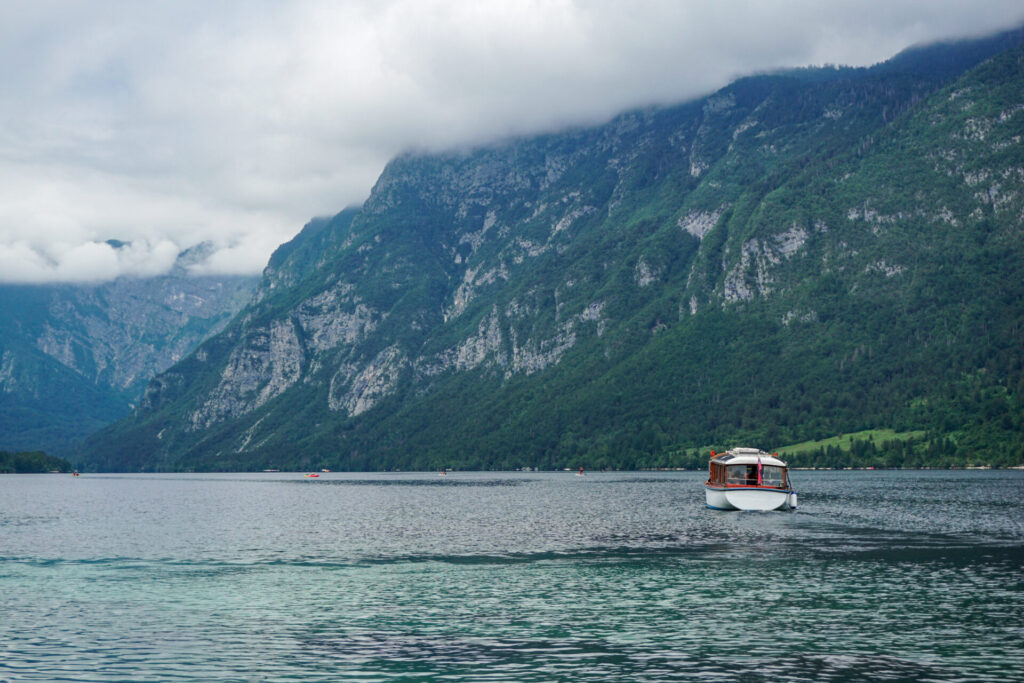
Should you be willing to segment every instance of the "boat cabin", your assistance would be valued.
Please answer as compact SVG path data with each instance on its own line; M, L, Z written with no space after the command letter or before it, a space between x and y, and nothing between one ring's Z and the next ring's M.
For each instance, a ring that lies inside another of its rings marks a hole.
M786 464L776 456L757 449L738 448L721 454L714 454L710 462L708 484L713 486L734 487L754 487L788 489L789 485Z

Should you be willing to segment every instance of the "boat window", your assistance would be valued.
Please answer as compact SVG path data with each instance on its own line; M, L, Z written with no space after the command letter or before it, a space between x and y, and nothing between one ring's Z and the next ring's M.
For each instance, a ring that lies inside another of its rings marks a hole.
M736 465L728 466L726 483L731 485L758 486L758 464ZM786 484L785 467L762 465L761 470L760 485L765 486L783 488Z
M726 483L734 485L750 485L752 486L757 484L757 465L734 465L727 468L728 477Z
M762 466L762 485L767 486L772 486L781 487L785 485L785 468L776 466Z

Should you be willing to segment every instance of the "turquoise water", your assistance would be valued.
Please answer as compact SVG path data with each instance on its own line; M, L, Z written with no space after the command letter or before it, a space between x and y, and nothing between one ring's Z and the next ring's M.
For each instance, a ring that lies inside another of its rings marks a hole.
M1018 472L875 472L794 472L801 508L795 513L726 513L705 509L701 473L475 474L322 475L313 481L298 474L220 475L0 475L0 681L152 681L185 680L272 681L858 681L862 680L1021 681L1024 662L1024 474Z

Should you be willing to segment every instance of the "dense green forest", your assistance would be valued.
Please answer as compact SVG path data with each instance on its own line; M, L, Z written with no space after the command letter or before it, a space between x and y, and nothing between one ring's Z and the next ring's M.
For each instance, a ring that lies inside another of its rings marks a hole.
M72 465L66 459L50 456L40 451L12 453L0 450L0 474L25 473L72 472Z
M272 258L256 301L223 332L152 383L136 415L94 436L80 457L86 467L115 470L404 469L704 468L709 450L742 445L774 450L809 442L823 443L787 456L797 467L909 467L1018 466L1024 464L1024 60L1019 31L989 39L917 49L870 69L811 69L745 78L700 101L624 114L601 126L443 154L406 155L391 162L365 205L313 223ZM823 442L832 436L879 433L840 445Z

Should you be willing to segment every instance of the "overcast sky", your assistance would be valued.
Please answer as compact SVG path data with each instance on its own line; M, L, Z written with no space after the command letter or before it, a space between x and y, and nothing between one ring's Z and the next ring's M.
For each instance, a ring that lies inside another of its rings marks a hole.
M707 93L744 74L781 67L830 63L866 65L886 59L909 45L947 38L982 34L1024 23L1022 0L575 0L270 0L219 1L0 0L0 282L80 281L167 271L179 250L209 240L218 248L206 269L217 272L259 273L274 247L293 236L307 220L364 200L389 157L410 148L435 148L600 121L634 106L676 102ZM114 250L107 239L131 242L131 247Z

